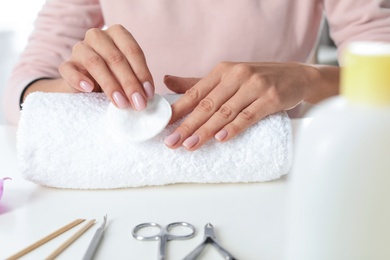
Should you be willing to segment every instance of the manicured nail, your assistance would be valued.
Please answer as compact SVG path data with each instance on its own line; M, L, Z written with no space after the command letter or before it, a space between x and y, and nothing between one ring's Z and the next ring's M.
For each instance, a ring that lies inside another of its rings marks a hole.
M136 92L131 95L131 97L132 101L136 110L143 110L146 106L146 102L141 94L137 92Z
M112 95L113 98L116 104L119 108L125 108L129 106L129 102L128 101L123 95L123 94L117 91L115 91Z
M181 137L180 133L176 132L173 133L167 137L165 138L164 143L168 146L172 146L176 144L180 139Z
M144 82L143 85L144 90L148 98L153 98L154 94L154 89L151 83L147 81L148 82Z
M85 92L90 92L92 91L94 87L89 83L85 81L81 81L79 85Z
M215 136L215 137L218 141L222 141L227 137L228 133L227 131L223 129L224 130L219 131Z
M198 143L200 139L199 136L195 135L196 136L192 136L188 138L183 142L183 146L188 149L190 149Z

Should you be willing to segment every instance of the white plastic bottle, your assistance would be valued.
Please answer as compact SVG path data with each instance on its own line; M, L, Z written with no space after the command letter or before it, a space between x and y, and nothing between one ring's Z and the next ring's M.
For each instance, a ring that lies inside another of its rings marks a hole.
M290 213L288 223L288 232L285 259L300 260L360 260L372 260L390 259L390 43L356 42L347 47L341 74L341 95L327 100L311 111L309 115L312 119L309 124L297 132L294 166L291 174Z

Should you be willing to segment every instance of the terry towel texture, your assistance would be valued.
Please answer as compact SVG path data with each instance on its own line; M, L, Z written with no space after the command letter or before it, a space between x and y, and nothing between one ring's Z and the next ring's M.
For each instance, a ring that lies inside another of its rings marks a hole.
M125 140L120 141L110 136L105 127L105 114L110 101L101 93L62 94L54 93L36 93L29 94L24 104L17 133L17 148L20 172L28 180L46 186L62 188L85 189L103 189L160 185L176 183L212 183L257 182L274 180L287 173L292 164L292 133L290 120L284 112L268 116L237 137L225 143L219 143L212 140L195 152L188 152L183 148L172 150L166 147L162 140L178 126L179 122L169 126L153 139L140 143L130 143ZM176 95L167 95L167 100L174 99Z

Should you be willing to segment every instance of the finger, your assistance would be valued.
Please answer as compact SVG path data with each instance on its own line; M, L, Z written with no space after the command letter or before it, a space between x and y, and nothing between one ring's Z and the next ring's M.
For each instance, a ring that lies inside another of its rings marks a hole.
M267 100L262 98L257 100L247 107L240 112L235 118L235 119L222 128L214 137L219 141L224 142L230 140L241 133L245 130L265 117L271 114L276 112Z
M242 111L255 101L257 99L257 95L248 96L248 87L243 86L239 91L223 104L220 107L212 116L189 137L183 142L183 146L188 150L192 151L197 149L212 138L225 126L234 120L239 115L240 111Z
M185 115L191 112L200 101L201 100L210 93L212 89L220 83L226 72L228 76L229 75L228 71L234 66L234 63L226 62L222 62L216 66L207 76L203 78L197 83L192 87L186 91L184 95L172 105L172 115L170 123L173 123ZM233 77L231 78L234 82L238 80Z
M191 112L199 103L199 102L211 92L213 88L219 84L219 77L216 75L210 74L202 79L196 84L185 92L185 94L178 99L172 106L172 116L170 121L170 125L171 124L177 121L177 120Z
M167 146L174 149L179 147L184 140L185 140L190 136L200 127L211 118L216 111L228 100L234 95L239 87L237 83L229 80L219 84L203 99L199 103L195 108L191 114L178 127L174 132L174 137L180 135L180 140L176 140L176 142L172 142L170 138L174 138L168 135L166 142Z
M94 83L91 79L81 72L79 70L76 65L72 62L71 61L67 61L60 64L59 69L60 75L62 76L69 86L71 86L75 91L80 92L92 92L94 89Z
M146 107L146 95L144 89L140 84L125 56L117 47L112 38L104 32L98 29L92 29L87 32L85 43L93 49L104 61L109 70L124 93L134 109L141 110Z
M146 59L144 53L142 49L137 42L130 32L126 30L123 26L119 25L114 25L107 30L107 34L110 36L114 43L121 52L125 57L138 81L143 87L143 93L145 97L152 98L154 95L154 91L155 91L153 78L147 65Z
M80 42L74 46L72 54L72 59L78 64L79 64L88 71L88 72L95 80L100 86L110 100L114 104L119 108L123 108L127 107L131 104L124 94L123 90L119 84L113 76L102 57L94 51L91 47L87 45L82 42Z
M164 78L164 83L168 88L169 89L176 93L181 94L185 93L185 92L199 82L201 78L188 78L173 76L169 75L165 75Z

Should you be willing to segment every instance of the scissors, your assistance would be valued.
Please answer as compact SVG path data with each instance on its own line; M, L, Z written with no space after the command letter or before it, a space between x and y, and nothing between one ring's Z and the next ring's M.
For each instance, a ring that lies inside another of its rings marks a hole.
M186 222L176 222L168 224L165 228L156 223L151 222L145 223L140 224L133 228L132 234L135 239L142 241L159 241L159 245L158 260L165 260L165 254L166 242L172 240L182 240L192 238L195 234L195 230L194 226ZM148 228L155 228L159 229L159 233L152 235L148 236L138 235L139 231L143 229L147 229ZM190 230L190 233L183 235L176 235L172 233L172 230L177 227L183 227Z
M212 224L209 223L205 225L204 232L204 239L202 243L193 250L190 254L186 256L183 260L195 260L201 253L207 245L209 243L217 249L224 258L224 259L229 260L238 260L220 245L216 240L214 229Z

